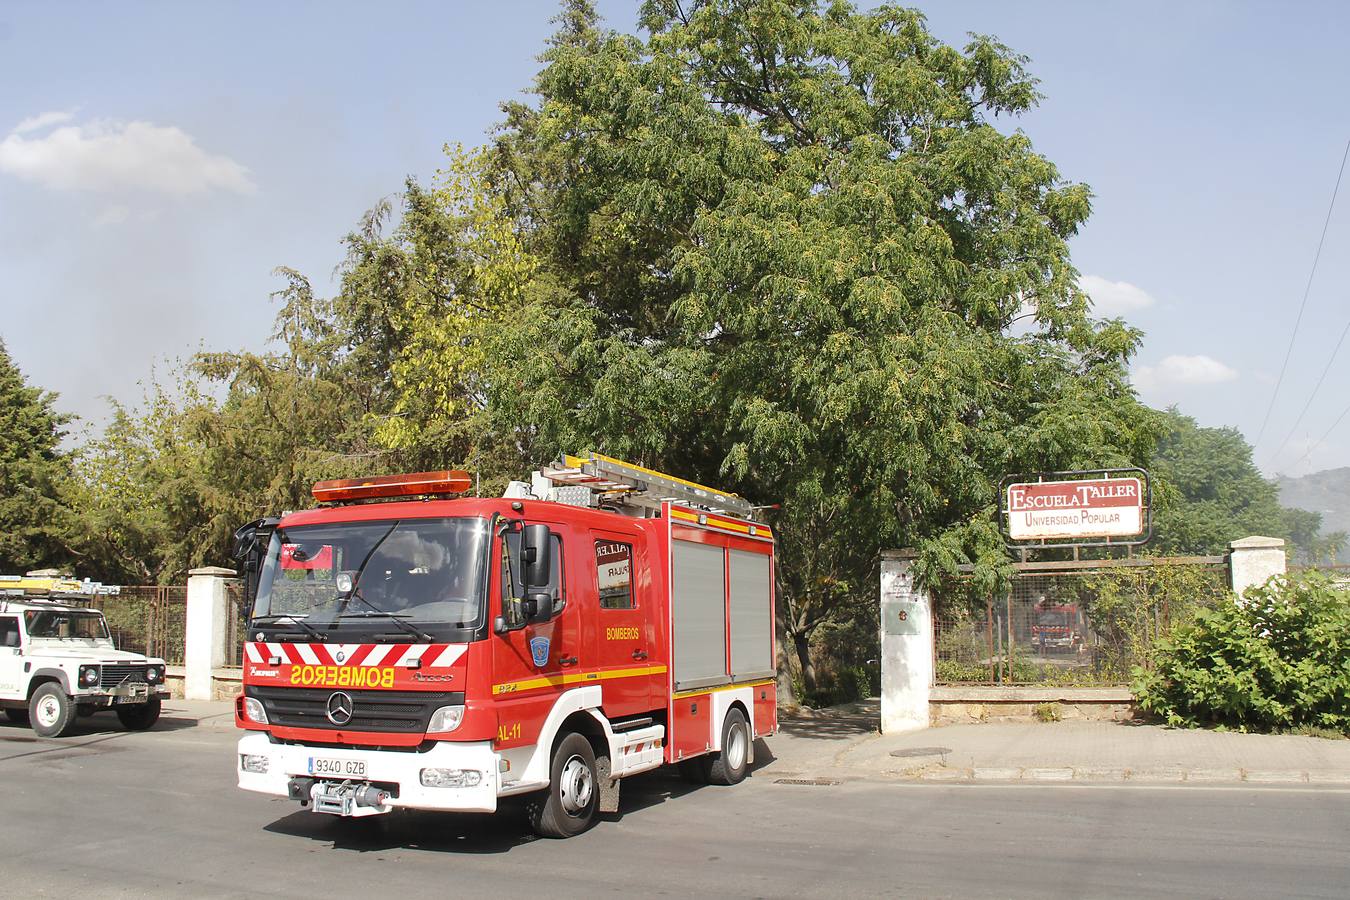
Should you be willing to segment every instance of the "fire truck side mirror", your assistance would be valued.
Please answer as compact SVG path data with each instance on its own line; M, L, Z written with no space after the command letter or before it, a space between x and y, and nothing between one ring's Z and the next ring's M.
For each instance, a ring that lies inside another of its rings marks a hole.
M553 608L553 595L546 592L531 592L524 598L524 611L527 622L531 624L541 624L547 622L552 618Z
M527 597L532 593L531 589L546 589L551 579L551 536L548 526L535 524L524 526L522 537L522 564L524 575L524 585Z

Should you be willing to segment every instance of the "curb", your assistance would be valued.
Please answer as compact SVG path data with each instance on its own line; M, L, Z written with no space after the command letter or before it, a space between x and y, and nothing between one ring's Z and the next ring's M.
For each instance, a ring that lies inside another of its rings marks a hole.
M929 782L1030 783L1097 783L1176 784L1180 783L1209 784L1241 783L1252 784L1310 784L1332 786L1350 786L1350 771L1265 770L1227 769L1069 767L983 767L961 768L942 766L931 766L905 772L886 773L901 780Z

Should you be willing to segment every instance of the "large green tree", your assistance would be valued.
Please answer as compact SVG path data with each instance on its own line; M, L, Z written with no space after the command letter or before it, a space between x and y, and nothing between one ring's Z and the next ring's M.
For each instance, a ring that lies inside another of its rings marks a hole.
M1222 554L1230 541L1247 536L1261 535L1286 538L1295 552L1306 561L1316 562L1335 555L1345 542L1345 533L1321 534L1321 517L1318 513L1280 506L1277 483L1264 479L1252 460L1252 449L1237 429L1200 427L1194 419L1172 408L1159 413L1162 430L1150 468L1156 482L1154 537L1150 548L1164 554Z
M1094 322L1069 260L1067 242L1090 212L1088 189L1065 181L1023 133L993 124L1029 109L1038 98L1024 59L989 37L976 37L959 50L934 38L918 12L887 5L865 13L843 2L647 2L641 14L647 40L602 30L587 2L567 2L535 86L538 105L512 104L492 151L490 180L538 266L492 341L489 409L494 426L541 458L566 448L593 447L781 504L780 611L807 689L815 687L808 646L814 630L869 600L881 547L921 546L921 571L931 580L972 559L991 588L1006 563L992 513L997 480L1008 472L1140 463L1152 448L1152 419L1134 399L1123 368L1139 337L1121 322Z
M69 510L60 495L69 472L69 460L60 447L69 418L54 408L55 394L29 384L0 340L0 573L19 573L34 567L59 566L69 561L65 546L69 525Z

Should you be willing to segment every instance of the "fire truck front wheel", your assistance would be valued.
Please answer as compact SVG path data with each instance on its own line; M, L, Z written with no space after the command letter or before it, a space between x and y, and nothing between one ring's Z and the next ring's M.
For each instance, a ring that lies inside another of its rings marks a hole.
M32 730L41 737L48 738L60 737L69 731L76 718L76 705L65 693L59 684L51 681L40 685L33 694L29 702L29 717Z
M571 733L562 739L555 750L551 766L549 788L529 804L530 823L534 831L543 837L564 838L584 832L593 822L599 799L599 788L594 751L589 741L581 734Z

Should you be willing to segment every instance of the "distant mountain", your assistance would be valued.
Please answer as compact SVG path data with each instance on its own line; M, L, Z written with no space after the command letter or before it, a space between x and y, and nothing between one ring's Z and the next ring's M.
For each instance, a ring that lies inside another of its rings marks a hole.
M1322 534L1337 531L1350 531L1350 466L1317 472L1296 478L1281 476L1276 479L1281 505L1322 514Z

